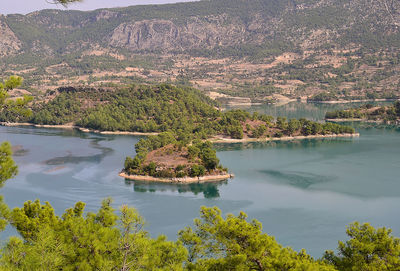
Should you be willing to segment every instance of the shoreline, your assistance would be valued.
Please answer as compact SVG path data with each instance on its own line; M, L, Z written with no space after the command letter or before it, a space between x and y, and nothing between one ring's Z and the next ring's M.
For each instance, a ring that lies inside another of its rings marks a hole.
M338 134L320 135L298 136L277 137L269 138L251 138L241 139L221 138L208 139L213 143L238 143L255 142L259 142L280 141L287 141L298 140L309 139L330 138L348 138L359 137L360 135L359 133L355 133L353 134Z
M365 122L369 121L367 119L353 118L346 119L340 118L342 119L325 119L325 121L330 122Z
M385 124L385 123L385 121L381 119L379 120L372 120L364 118L362 119L356 119L351 118L347 119L324 119L327 120L325 121L338 123L343 122L359 122L368 123L381 124ZM391 125L398 125L400 124L400 120L396 120L395 123L386 123L386 124Z
M372 102L386 102L397 101L400 99L364 99L360 100L341 100L323 101L317 101L307 100L307 103L311 103L326 104L342 104L353 103Z
M172 178L162 178L149 176L137 175L131 175L127 174L124 172L120 172L118 175L123 178L135 181L157 182L162 183L176 183L185 184L194 183L209 182L213 182L225 180L229 179L234 178L234 175L229 173L218 175L210 175L198 177L194 177Z
M159 133L153 133L149 132L149 133L140 132L118 131L103 131L85 128L73 125L45 125L29 123L16 123L4 122L0 122L0 125L3 126L10 127L27 126L39 128L43 128L62 129L71 129L69 130L75 129L85 133L94 133L106 135L124 135L143 136L156 135Z

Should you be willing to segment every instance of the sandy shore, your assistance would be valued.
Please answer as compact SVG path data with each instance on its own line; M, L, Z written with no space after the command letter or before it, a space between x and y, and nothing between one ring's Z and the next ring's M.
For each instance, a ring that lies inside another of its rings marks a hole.
M218 138L210 139L211 142L216 143L239 143L254 142L258 142L279 141L286 141L297 140L308 139L329 138L334 138L343 137L347 138L358 137L361 135L359 133L355 133L353 134L341 134L319 135L300 136L284 137L262 138L250 138L240 139L222 138Z
M118 175L126 179L141 181L155 182L170 183L181 183L185 184L190 183L209 182L225 180L235 177L233 176L235 175L231 174L213 175L198 177L194 177L172 178L161 178L149 176L135 175L130 175L123 172L122 172Z
M18 126L28 126L40 128L46 128L67 129L76 129L86 133L97 133L107 135L128 135L141 136L156 135L159 133L148 133L138 132L116 131L104 131L96 130L80 127L73 125L44 125L28 123L18 123L0 122L0 125L3 126L15 127Z

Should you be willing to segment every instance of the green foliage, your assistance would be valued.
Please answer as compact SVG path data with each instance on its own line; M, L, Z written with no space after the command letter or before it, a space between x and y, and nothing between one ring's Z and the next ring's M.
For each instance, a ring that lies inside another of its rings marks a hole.
M371 104L364 105L358 108L351 108L342 110L338 110L326 113L325 118L328 119L356 119L371 120L380 122L393 123L397 123L400 117L400 102L396 101L393 105L389 106L382 106L377 108L373 108Z
M39 201L25 203L24 209L15 208L11 215L11 221L23 238L24 242L16 238L11 238L3 252L1 264L8 269L13 270L133 270L141 269L146 270L156 270L165 269L182 270L182 263L186 258L187 252L179 242L169 242L163 235L156 239L151 239L143 229L144 222L135 209L124 206L120 209L120 216L116 215L114 210L111 206L111 200L106 199L97 213L89 213L83 217L84 204L79 202L72 208L67 210L62 217L54 216L54 210L48 203L41 205Z
M76 89L72 88L60 89L56 98L47 103L43 103L35 107L32 122L40 124L64 124L70 122L74 122L79 126L96 130L111 131L161 132L171 129L191 132L200 125L205 125L206 119L215 118L219 114L211 100L196 90L189 88L180 88L164 84L155 86L134 86L127 88L110 91L99 89Z
M71 93L62 93L53 100L47 103L43 103L38 105L34 108L34 114L32 122L36 124L56 125L65 124L74 121L77 117L81 116L83 110L81 107L81 103L75 95Z
M397 116L399 116L400 118L400 101L396 101L394 105Z
M192 177L196 177L203 176L205 173L205 167L202 165L198 165L196 164L192 166L190 170L190 176Z
M278 244L274 238L262 232L262 228L261 223L255 220L248 222L246 214L242 212L237 216L229 214L225 219L221 216L221 212L217 207L211 208L201 207L201 218L194 221L194 229L188 227L179 232L179 240L188 248L189 256L186 265L188 270L335 270L334 268L322 262L316 261L306 254L303 249L299 254L289 248L285 248Z
M12 149L10 143L4 141L0 146L0 187L2 187L7 180L12 178L17 175L18 169L12 157ZM9 210L8 206L4 202L3 196L0 196L0 231L4 230L4 229L7 224L7 220L9 217Z
M12 158L12 149L10 143L6 142L3 142L0 146L0 187L4 186L5 181L12 178L17 175L18 172L17 167L15 163Z
M337 100L338 98L336 94L334 93L323 92L318 94L311 96L313 97L308 98L308 101L328 101Z
M199 157L201 160L206 169L209 171L216 169L219 165L219 160L216 155L216 151L212 148L212 143L208 141L204 142L201 142L196 145L200 150Z
M267 129L265 125L260 125L254 130L253 131L253 137L258 138L262 137L266 131Z
M347 234L350 238L350 240L343 242L340 241L338 247L338 256L332 251L327 251L324 256L325 260L333 265L339 270L347 271L348 270L358 270L373 271L378 270L387 271L400 269L400 239L393 237L390 229L382 228L375 229L367 223L365 224L360 224L356 222L350 225L347 229Z
M202 141L198 139L194 140L190 145L186 144L181 141L177 141L176 136L170 132L164 132L154 136L150 136L145 139L141 139L135 146L136 151L136 155L134 158L126 157L124 171L132 175L147 175L155 177L169 178L190 176L193 177L203 176L207 173L211 173L218 168L222 168L216 155L216 151L214 150L211 142L207 141ZM161 149L166 146L171 146L167 151L176 152L180 150L187 153L188 165L177 165L173 171L166 169L160 169L158 164L148 160L145 164L147 154L152 151Z
M288 121L284 118L278 118L275 124L273 117L261 114L251 115L243 110L231 110L223 113L215 108L215 103L197 90L190 88L175 87L166 84L152 86L142 85L112 90L98 89L92 89L60 88L55 98L50 101L37 104L33 107L33 115L29 120L34 123L55 125L60 124L74 123L78 126L95 130L108 131L157 132L168 137L164 139L151 137L146 141L139 142L136 150L142 160L148 152L166 145L178 143L182 146L186 146L194 139L207 139L215 135L222 135L241 140L245 136L244 129L245 123L250 120L261 122L254 127L250 127L251 133L247 136L262 137L268 131L267 127L279 129L282 134L294 133L293 127L288 131ZM0 115L0 120L27 121L29 114L25 108L31 99L25 98L9 105L15 110L4 110ZM321 129L317 129L313 132L308 132L306 128L299 131L306 131L305 135L312 134L319 134Z
M187 227L179 232L178 242L168 241L164 235L155 239L151 238L143 228L145 222L136 210L125 205L121 207L117 216L111 205L111 200L106 199L97 213L89 213L84 217L84 204L80 202L73 208L69 209L60 217L54 215L54 210L48 203L41 205L39 201L27 202L23 208L14 209L11 220L23 239L12 237L3 248L0 263L0 270L155 270L324 270L338 270L342 271L353 270L398 270L400 266L400 239L393 237L390 229L382 228L375 229L368 224L353 223L346 229L350 240L339 243L337 256L333 251L327 251L322 260L315 260L303 250L297 252L276 242L275 238L263 232L261 223L256 220L248 221L246 213L241 212L237 217L229 213L224 219L218 207L211 208L201 207L200 218L194 220L194 227ZM23 226L28 223L28 227Z
M71 3L84 1L82 0L54 0L54 3L57 3L55 4L59 3L65 6L66 6Z
M0 81L0 91L4 91L2 90L8 91L13 89L21 85L23 81L24 80L20 77L16 76L10 76L7 80L2 83Z
M135 150L139 159L143 160L146 156L148 152L158 149L170 144L176 144L177 142L176 138L172 132L163 132L161 133L153 136L149 136L145 139L141 139L135 146Z
M194 145L190 145L192 146L188 146L188 154L190 159L192 160L198 157L199 157L199 156L201 149Z
M296 119L290 119L289 123L288 121L287 131L289 135L293 135L294 133L300 129L301 125L300 121Z
M9 96L8 91L13 89L21 85L23 81L22 77L14 76L10 76L6 81L0 84L0 121L13 122L25 122L31 119L32 113L31 109L29 109L28 105L33 99L33 97L25 95L23 98L18 98L14 100L8 98Z

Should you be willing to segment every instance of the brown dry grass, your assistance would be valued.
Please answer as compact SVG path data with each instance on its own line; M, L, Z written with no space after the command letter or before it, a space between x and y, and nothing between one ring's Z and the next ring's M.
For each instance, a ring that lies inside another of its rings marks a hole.
M194 163L190 161L189 162L187 148L183 147L180 151L177 146L171 144L158 149L154 150L148 153L144 162L145 165L151 162L155 162L157 165L162 166L169 168L174 168L179 165L190 165Z

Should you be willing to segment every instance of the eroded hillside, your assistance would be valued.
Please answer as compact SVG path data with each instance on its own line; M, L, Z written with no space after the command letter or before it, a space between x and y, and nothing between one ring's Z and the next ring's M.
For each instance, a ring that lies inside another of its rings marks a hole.
M289 1L267 0L214 0L164 5L141 6L113 9L103 9L90 12L46 10L25 15L9 15L0 19L0 29L2 36L0 43L2 60L0 66L3 75L18 74L26 78L25 88L40 92L66 85L104 85L135 82L160 82L164 81L194 86L204 90L222 92L225 98L231 96L249 97L253 101L265 101L273 99L273 94L280 94L291 98L308 97L315 100L334 99L395 98L399 96L399 86L400 36L399 32L400 10L396 2L388 7L386 0L293 0Z

